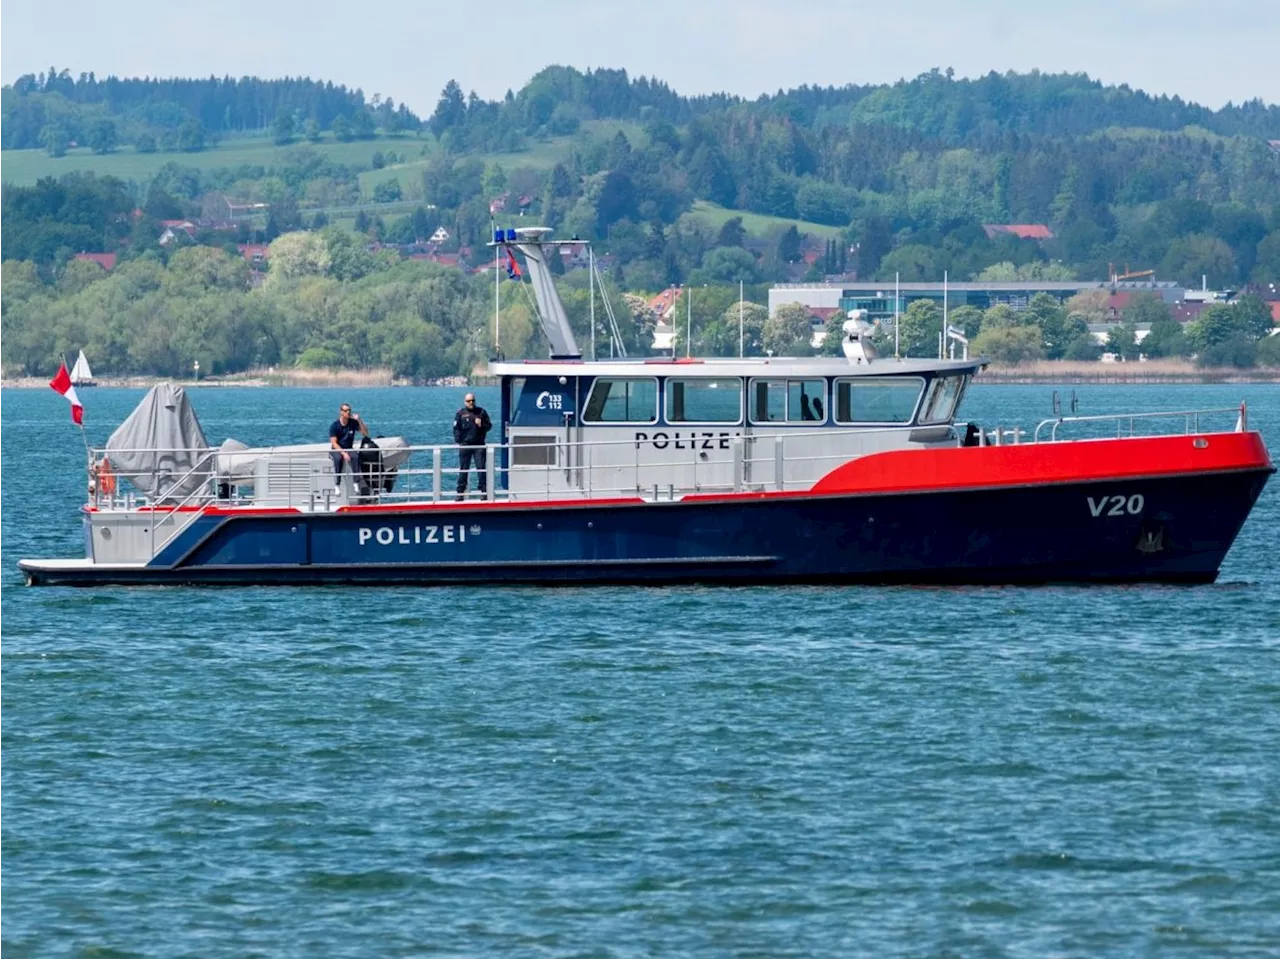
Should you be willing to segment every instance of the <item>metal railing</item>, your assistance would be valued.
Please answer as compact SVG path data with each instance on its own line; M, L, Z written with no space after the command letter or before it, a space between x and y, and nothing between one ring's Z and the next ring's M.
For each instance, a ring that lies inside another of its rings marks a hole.
M1181 418L1183 422L1183 435L1193 435L1201 432L1202 417L1237 416L1233 432L1243 432L1247 430L1247 405L1243 402L1238 406L1234 407L1140 413L1108 414L1085 416L1057 417L1041 421L1037 426L1034 435L1034 442L1041 442L1041 433L1047 426L1050 430L1048 442L1057 442L1059 428L1065 425L1113 423L1115 428L1114 438L1134 437L1141 435L1169 435L1165 434L1143 434L1136 431L1137 423ZM1226 430L1211 430L1211 432L1226 432ZM1107 438L1111 438L1109 429Z
M652 443L634 439L558 441L485 446L484 493L469 478L467 500L502 501L638 497L649 500L676 500L688 494L805 489L834 468L861 456L907 445L911 427L899 427L716 436L714 450L694 447L656 456ZM368 451L376 461L381 453L400 462L393 468L366 468L356 475L343 468L341 492L336 490L328 451L234 450L93 451L95 468L105 454L142 452L181 454L195 461L185 472L153 470L151 488L175 489L196 481L182 496L148 496L127 487L122 477L109 494L100 482L91 486L90 504L99 510L149 510L156 514L194 512L213 506L279 506L324 513L348 506L428 504L456 500L460 445L428 445ZM1059 438L1060 427L1114 424L1115 437L1137 436L1140 423L1180 420L1185 434L1200 433L1203 419L1231 414L1237 416L1235 431L1247 428L1245 406L1229 408L1051 418L1038 424L1029 442L1064 442L1098 437ZM232 457L262 457L288 465L274 473L224 469L218 458L225 453ZM998 427L969 436L971 445L998 445L1027 442L1025 429ZM890 446L865 440L889 432L901 434L902 442ZM947 443L965 443L963 427Z

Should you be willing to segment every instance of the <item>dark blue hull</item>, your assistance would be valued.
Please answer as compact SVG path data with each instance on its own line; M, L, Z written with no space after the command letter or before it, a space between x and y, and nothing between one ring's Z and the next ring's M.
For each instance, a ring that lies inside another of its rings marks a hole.
M499 504L323 514L201 515L147 567L79 567L25 571L30 581L49 584L369 584L806 583L1025 584L1060 582L1211 582L1271 472L1270 468L1167 477L908 493L774 496L658 503L514 506Z

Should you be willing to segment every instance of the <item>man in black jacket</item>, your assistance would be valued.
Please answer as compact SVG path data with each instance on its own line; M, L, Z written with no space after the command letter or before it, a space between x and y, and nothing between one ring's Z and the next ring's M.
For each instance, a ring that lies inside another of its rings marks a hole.
M489 413L477 405L473 394L467 393L464 399L464 406L456 412L453 428L454 443L461 447L459 454L460 465L457 482L457 493L461 498L467 491L469 473L473 460L476 466L479 490L483 495L487 489L486 471L487 465L486 436L492 425Z

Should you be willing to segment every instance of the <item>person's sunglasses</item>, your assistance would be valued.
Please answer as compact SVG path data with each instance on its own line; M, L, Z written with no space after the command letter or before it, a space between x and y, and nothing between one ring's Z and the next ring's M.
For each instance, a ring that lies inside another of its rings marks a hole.
M350 408L343 408L339 411L342 413L348 413L348 415L351 411Z

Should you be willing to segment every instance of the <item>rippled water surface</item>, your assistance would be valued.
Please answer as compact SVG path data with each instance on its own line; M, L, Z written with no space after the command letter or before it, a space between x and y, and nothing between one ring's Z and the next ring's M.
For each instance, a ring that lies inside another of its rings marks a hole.
M1280 944L1280 483L1272 480L1213 587L978 589L840 588L463 588L25 589L15 563L22 556L76 555L84 446L53 392L3 392L3 944L7 955L161 956L580 955L910 955L914 956L1277 955ZM377 432L443 442L460 390L198 390L191 393L210 438L262 443L322 439L341 399L349 398ZM1251 420L1280 451L1280 387L1124 387L1078 387L1083 413L1250 404ZM963 412L981 422L1031 425L1049 413L1050 386L974 388ZM99 389L85 392L90 440L101 442L142 392Z

